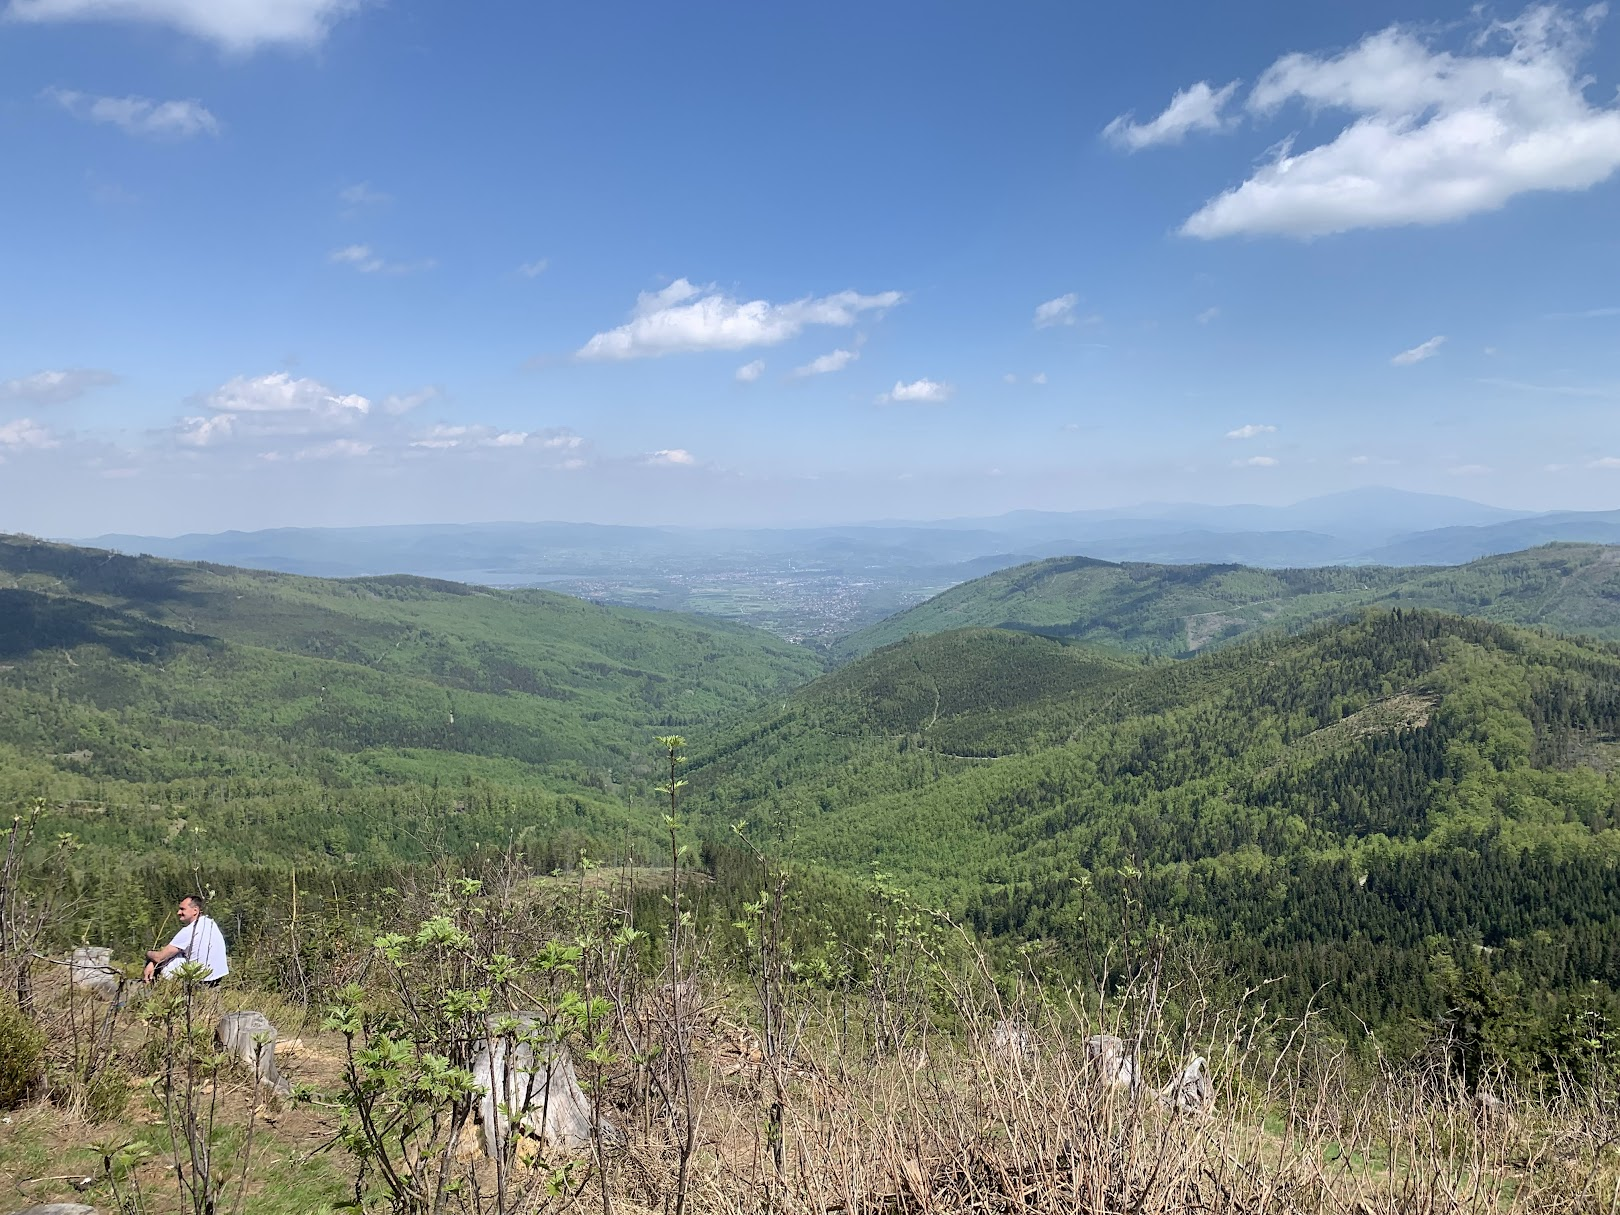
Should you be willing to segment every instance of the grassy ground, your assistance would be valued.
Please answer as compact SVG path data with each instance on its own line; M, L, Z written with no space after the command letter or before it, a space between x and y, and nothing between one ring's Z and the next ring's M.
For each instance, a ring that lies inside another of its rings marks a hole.
M1304 1212L1406 1215L1611 1212L1620 1199L1616 1104L1599 1094L1566 1092L1485 1105L1430 1075L1389 1073L1358 1086L1301 1052L1261 1050L1259 1022L1228 1022L1196 1043L1209 1053L1216 1091L1208 1111L1184 1113L1156 1093L1196 1045L1190 1041L1143 1043L1143 1087L1135 1094L1103 1083L1083 1044L1084 1013L1050 1007L1035 1021L1018 1023L1018 1046L997 1045L986 1018L946 1035L916 1008L796 1004L784 1022L791 1032L770 1049L747 1021L746 994L709 991L688 1022L696 1135L686 1183L687 1212L928 1212ZM208 995L196 1018L210 1023L220 1010L266 1009L283 1029L277 1056L284 1073L314 1099L286 1104L266 1097L241 1073L227 1069L202 1090L219 1126L217 1158L237 1170L252 1118L252 1157L219 1210L282 1215L332 1210L353 1196L355 1163L335 1144L344 1044L269 991L240 990ZM0 1207L52 1200L92 1201L100 1210L190 1211L175 1183L164 1083L149 1028L131 1018L112 1046L131 1083L124 1112L99 1124L81 1109L39 1101L9 1113L0 1128ZM638 1100L635 1070L621 1064L604 1078L604 1106L622 1137L610 1152L524 1149L508 1175L509 1211L670 1211L682 1139L657 1100ZM452 1166L487 1187L490 1176L469 1133L452 1153ZM143 1159L123 1167L132 1144ZM102 1156L116 1157L110 1180Z

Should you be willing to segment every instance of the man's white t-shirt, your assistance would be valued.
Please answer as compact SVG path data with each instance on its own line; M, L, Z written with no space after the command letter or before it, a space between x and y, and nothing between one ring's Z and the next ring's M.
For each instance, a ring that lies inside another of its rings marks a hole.
M218 925L209 916L200 916L190 924L182 926L170 943L180 953L163 965L159 977L171 977L180 966L189 961L199 962L210 970L206 981L216 981L228 975L228 965L225 941Z

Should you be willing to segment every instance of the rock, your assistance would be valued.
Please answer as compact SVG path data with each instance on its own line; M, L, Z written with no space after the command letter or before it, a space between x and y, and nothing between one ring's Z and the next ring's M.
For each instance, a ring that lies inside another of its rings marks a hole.
M270 1089L280 1098L291 1097L292 1085L280 1074L275 1055L277 1032L274 1026L262 1012L247 1011L225 1014L216 1030L216 1038L225 1052L238 1059L257 1074L259 1082Z
M17 1215L98 1215L96 1208L79 1203L63 1202L55 1203L34 1204L15 1213Z
M1134 1093L1140 1084L1139 1069L1124 1040L1114 1035L1100 1034L1088 1037L1084 1043L1086 1057L1104 1084L1110 1087L1127 1089Z
M1031 1029L1025 1022L1012 1019L1000 1019L993 1024L989 1041L989 1049L993 1057L1004 1062L1009 1062L1032 1059L1036 1053Z
M1207 1071L1207 1062L1203 1056L1194 1056L1180 1076L1170 1082L1160 1093L1161 1100L1184 1112L1204 1114L1212 1107L1214 1100L1214 1087Z
M592 1108L561 1045L551 1041L546 1018L539 1014L515 1013L490 1017L491 1038L476 1046L471 1068L476 1084L483 1090L478 1114L484 1130L485 1153L495 1159L510 1140L513 1125L549 1144L569 1151L589 1145L592 1132ZM618 1132L603 1120L602 1133L618 1138ZM505 1033L496 1031L515 1022Z
M121 975L112 965L112 949L85 946L74 949L68 959L70 983L75 989L106 998L115 998L121 985Z

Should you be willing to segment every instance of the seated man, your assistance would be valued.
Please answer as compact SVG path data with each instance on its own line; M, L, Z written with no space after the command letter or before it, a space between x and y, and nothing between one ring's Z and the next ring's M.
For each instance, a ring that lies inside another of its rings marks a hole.
M182 926L170 943L162 948L148 951L144 978L149 982L155 977L171 977L185 962L198 962L209 970L204 983L213 987L229 972L225 941L217 923L204 914L203 899L189 894L178 905L177 914Z

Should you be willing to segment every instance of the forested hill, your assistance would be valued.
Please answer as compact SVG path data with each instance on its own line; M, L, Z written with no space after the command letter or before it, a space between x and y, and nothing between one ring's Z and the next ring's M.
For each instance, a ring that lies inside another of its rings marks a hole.
M61 824L93 844L145 853L184 830L186 847L274 863L304 855L420 855L433 830L457 847L547 825L618 832L623 814L615 789L637 771L650 772L653 734L699 731L761 698L799 686L821 669L814 655L755 630L700 618L602 607L543 591L499 592L414 578L319 579L151 559L5 537L0 540L0 795L14 806L39 793L72 810ZM454 824L428 821L459 806Z
M1620 650L1599 641L1569 639L1435 613L1395 608L1289 635L1274 634L1182 662L1123 663L1046 638L980 631L908 640L825 678L695 765L693 807L703 814L747 818L801 861L856 871L871 864L994 936L1050 942L1049 965L1083 965L1108 951L1128 905L1234 976L1283 978L1277 992L1299 1008L1321 984L1339 984L1333 1010L1346 1029L1433 1014L1447 997L1433 982L1438 954L1487 957L1531 992L1620 987L1620 777ZM1014 685L946 681L981 664L1018 673ZM976 719L999 745L970 752L951 727Z
M965 583L849 636L835 649L846 660L913 634L979 626L1024 630L1128 651L1172 655L1196 652L1269 628L1292 628L1372 604L1413 606L1608 638L1620 638L1620 547L1591 544L1553 544L1452 567L1334 567L1274 570L1230 565L1161 565L1107 562L1083 557L1057 558L1016 567Z

